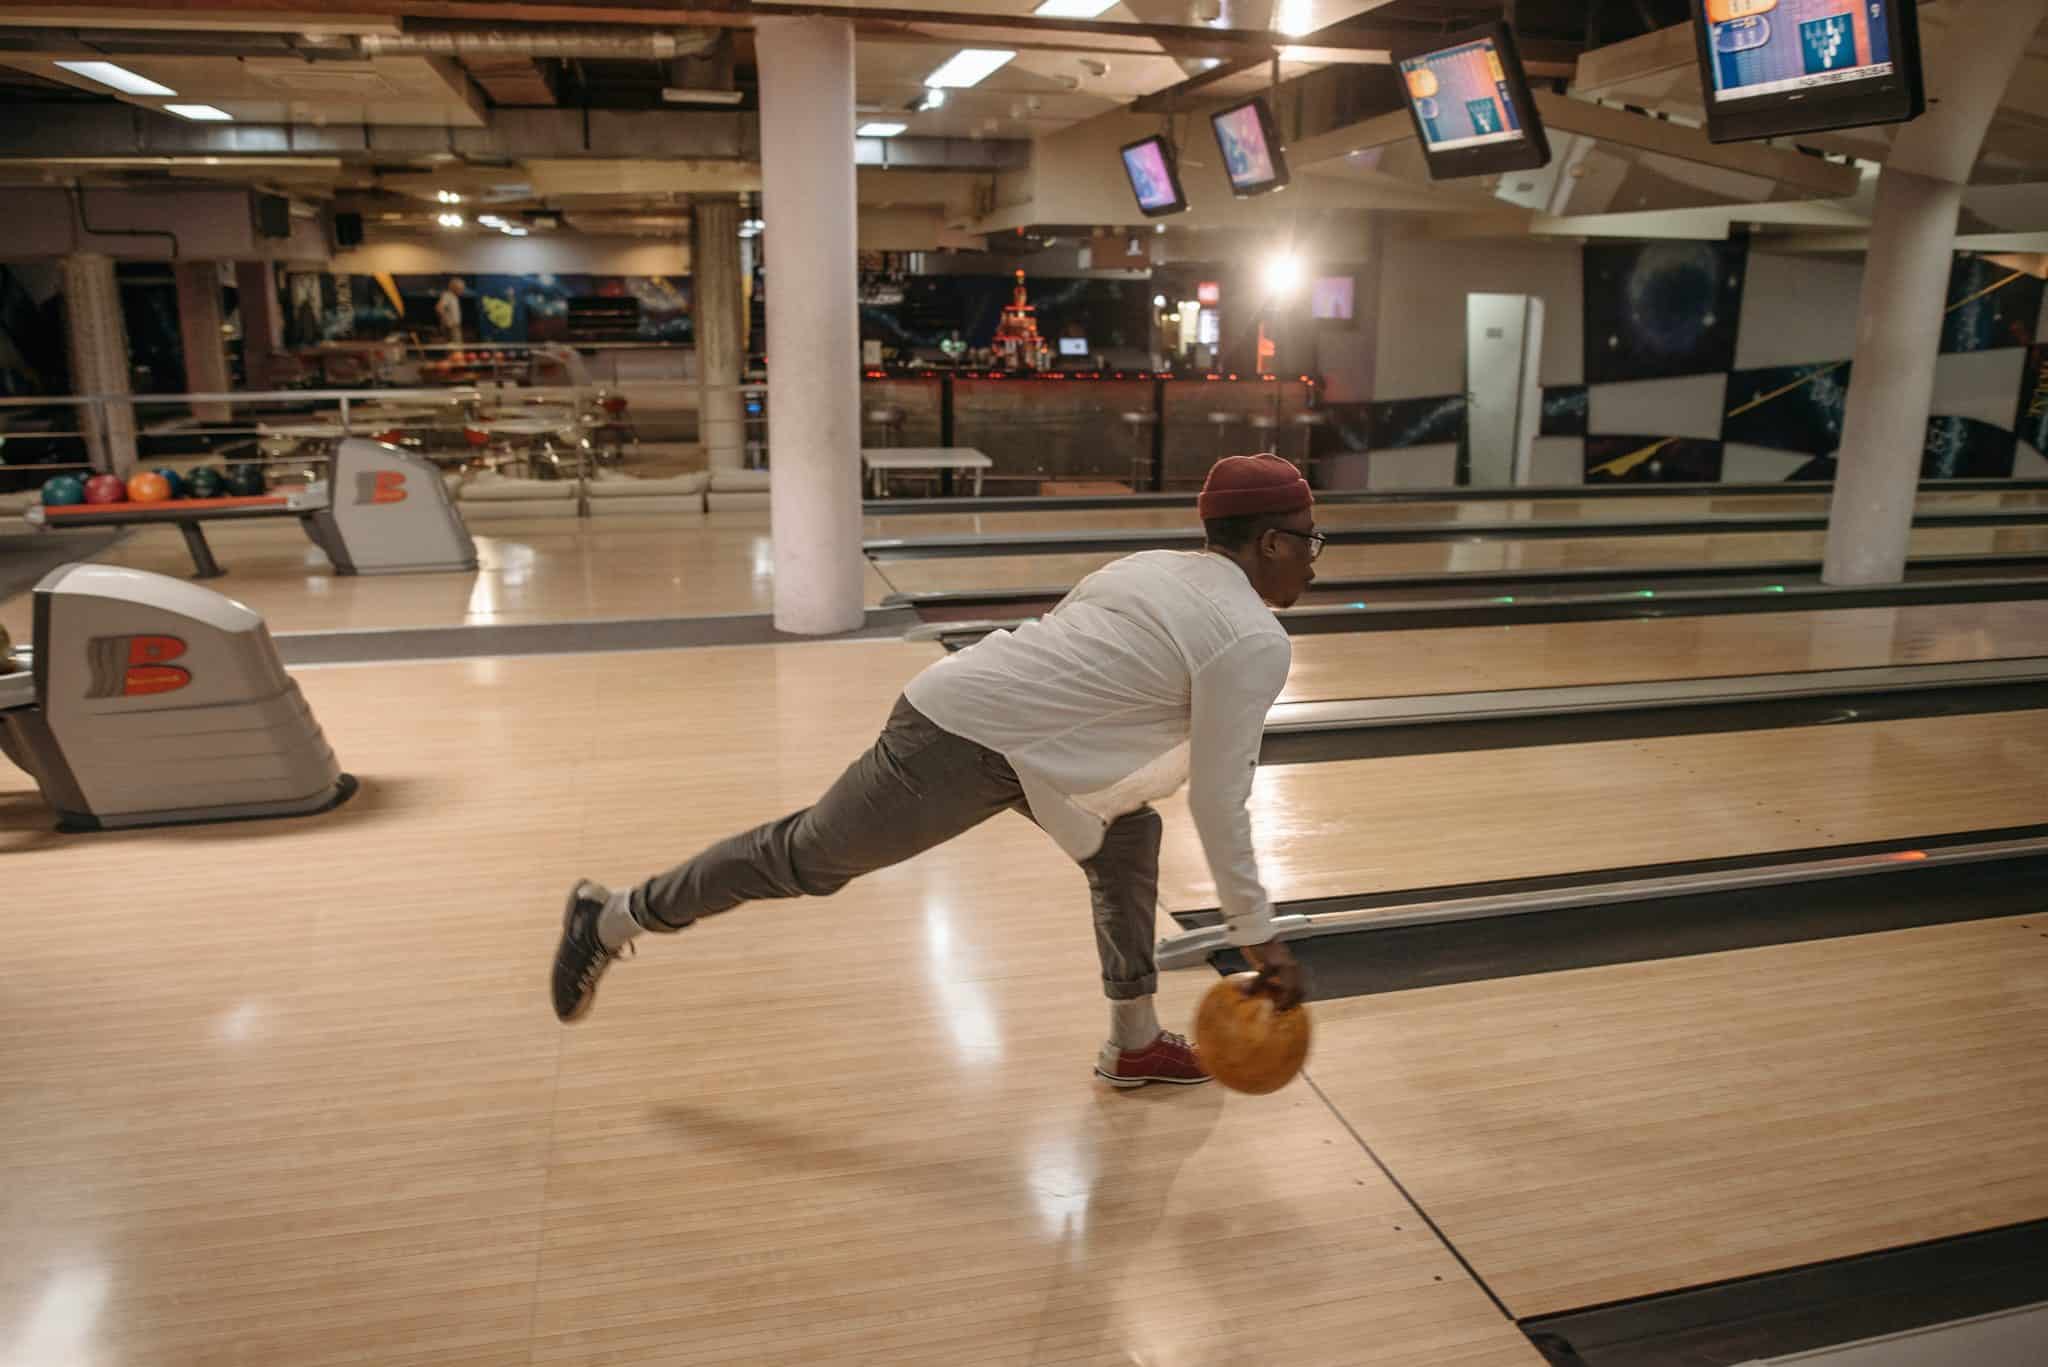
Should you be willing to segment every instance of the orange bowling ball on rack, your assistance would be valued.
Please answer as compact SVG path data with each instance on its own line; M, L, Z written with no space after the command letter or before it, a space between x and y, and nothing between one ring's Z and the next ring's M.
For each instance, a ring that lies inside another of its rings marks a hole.
M1310 1045L1310 1021L1304 1005L1280 1011L1267 993L1253 990L1258 974L1243 971L1218 981L1205 995L1198 1008L1194 1027L1196 1050L1204 1067L1223 1085L1235 1091L1258 1095L1276 1091L1294 1078L1303 1066Z
M126 488L129 501L140 504L152 504L168 501L172 496L172 489L167 479L161 474L146 471L133 474L127 482Z

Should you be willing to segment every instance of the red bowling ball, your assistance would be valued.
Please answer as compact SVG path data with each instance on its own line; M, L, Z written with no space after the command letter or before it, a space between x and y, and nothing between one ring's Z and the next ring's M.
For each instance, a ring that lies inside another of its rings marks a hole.
M92 476L85 484L85 503L90 504L108 504L125 502L127 498L127 485L119 476L103 473Z

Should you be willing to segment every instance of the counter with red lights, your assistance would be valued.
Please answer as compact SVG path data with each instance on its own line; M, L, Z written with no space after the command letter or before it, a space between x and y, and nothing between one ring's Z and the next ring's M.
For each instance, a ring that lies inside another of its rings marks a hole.
M1318 382L1313 377L1165 374L1142 372L920 370L864 370L862 394L863 446L972 447L993 460L986 482L992 495L1074 491L1106 492L1111 485L1137 492L1198 488L1210 464L1223 455L1274 450L1308 467L1312 430L1321 420Z

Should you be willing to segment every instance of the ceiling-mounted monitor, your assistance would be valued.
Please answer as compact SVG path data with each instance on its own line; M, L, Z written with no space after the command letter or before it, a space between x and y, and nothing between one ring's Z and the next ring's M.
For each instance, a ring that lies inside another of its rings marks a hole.
M1141 212L1151 218L1183 212L1188 206L1181 186L1171 145L1161 136L1155 135L1124 145L1120 151L1125 172Z
M1231 187L1238 197L1249 197L1281 189L1289 183L1290 178L1276 124L1264 98L1255 97L1211 115L1211 123Z
M1694 26L1710 140L1720 143L1907 121L1924 112L1925 104L1915 0L1693 0Z
M1539 168L1550 160L1550 151L1510 29L1498 21L1434 43L1428 48L1401 56L1397 62L1405 96L1432 179L1440 180Z

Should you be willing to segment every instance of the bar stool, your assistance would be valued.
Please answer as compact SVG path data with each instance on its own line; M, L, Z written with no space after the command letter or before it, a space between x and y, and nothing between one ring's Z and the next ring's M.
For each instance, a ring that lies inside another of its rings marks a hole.
M1314 460L1314 443L1317 430L1328 427L1328 415L1317 411L1305 411L1294 414L1288 422L1300 435L1300 452L1295 462L1312 478Z
M1284 456L1276 439L1280 425L1278 418L1269 413L1259 413L1249 416L1248 423L1254 438L1253 446L1256 452L1269 452Z
M1127 410L1119 413L1119 421L1132 440L1131 478L1133 491L1143 491L1149 486L1152 451L1151 430L1157 421L1156 415L1148 410Z
M901 445L905 416L903 408L892 406L879 406L866 411L866 422L880 430L882 438L877 445L886 447Z
M1237 453L1230 449L1230 429L1242 420L1242 415L1236 411L1224 410L1212 410L1206 414L1205 421L1210 425L1212 452L1219 456Z

